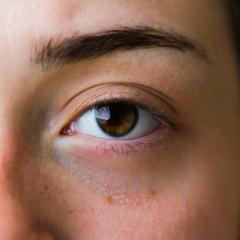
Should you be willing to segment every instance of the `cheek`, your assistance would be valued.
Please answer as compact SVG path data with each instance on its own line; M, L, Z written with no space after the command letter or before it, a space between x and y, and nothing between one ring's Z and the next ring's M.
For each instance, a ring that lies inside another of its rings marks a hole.
M226 199L219 199L220 195L211 193L208 187L201 186L199 190L196 185L193 189L189 189L189 193L173 191L165 191L161 193L156 192L152 198L137 206L123 206L115 205L110 198L108 203L102 201L96 197L89 204L89 209L83 213L85 223L89 228L91 225L91 232L83 231L82 234L87 239L102 239L101 236L110 236L117 239L137 239L141 240L148 239L164 239L171 240L175 239L182 240L191 239L200 240L204 239L208 240L219 239L217 240L236 239L236 214L233 214L233 209L232 202Z
M227 194L229 183L224 188L216 177L211 179L210 174L205 172L203 168L186 167L184 176L160 188L151 189L147 198L143 195L138 195L139 200L136 205L135 203L127 204L116 202L114 196L110 194L103 196L96 192L91 190L83 184L76 180L67 172L58 166L48 162L49 163L40 165L34 164L25 167L28 169L35 169L31 175L25 171L25 180L28 187L24 189L26 198L26 205L31 209L31 213L37 221L48 226L54 231L56 236L62 237L64 236L68 239L89 239L104 239L107 235L114 239L136 239L143 240L147 239L154 240L162 239L171 240L184 240L189 239L200 240L204 239L209 240L236 240L237 204L236 197L231 196L231 192ZM123 198L128 198L127 193Z

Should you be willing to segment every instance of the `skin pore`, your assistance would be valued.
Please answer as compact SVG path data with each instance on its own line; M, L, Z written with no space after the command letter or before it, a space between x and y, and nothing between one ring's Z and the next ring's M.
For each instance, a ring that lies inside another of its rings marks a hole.
M1 0L0 5L0 57L0 228L1 238L7 240L55 239L60 240L101 240L105 239L172 240L235 240L239 239L239 214L240 174L239 151L240 110L238 66L231 37L231 31L223 5L217 0L100 0L85 0L13 1ZM76 121L95 105L110 103L119 100L141 106L142 116L148 118L131 139L111 139L97 136L88 121ZM99 41L88 36L101 36L102 41L98 48L109 50L103 54L83 57L84 50L91 39L94 46ZM154 39L151 31L133 35L141 46L126 45L126 35L121 35L124 29L139 30L154 29ZM65 39L75 41L79 55L72 61L66 61L69 51L63 43ZM53 55L60 61L46 68L40 64ZM150 120L157 115L159 127L150 128ZM36 58L43 48L42 58ZM145 133L140 136L140 131L146 127ZM179 41L191 44L179 45ZM83 46L80 52L79 43Z

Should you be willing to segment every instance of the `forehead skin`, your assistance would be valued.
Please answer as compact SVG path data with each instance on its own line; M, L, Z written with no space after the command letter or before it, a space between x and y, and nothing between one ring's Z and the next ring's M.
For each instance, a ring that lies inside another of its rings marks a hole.
M173 159L182 158L186 165L182 172L173 176L183 181L176 181L174 186L163 196L152 191L153 201L149 203L136 199L141 207L113 206L111 195L104 201L101 195L93 194L65 171L56 170L54 164L37 171L32 156L27 156L30 167L21 170L25 174L21 181L29 185L29 177L32 187L21 194L21 199L26 199L34 217L56 231L61 239L61 233L65 234L67 240L88 239L124 239L153 240L162 239L171 240L176 239L213 240L235 240L236 231L239 189L234 188L239 180L237 173L239 166L237 162L239 155L236 132L239 131L239 110L238 75L234 53L230 37L230 29L227 23L224 10L218 0L81 0L70 1L64 0L11 0L0 0L0 125L9 131L7 143L11 146L17 146L16 133L12 131L18 126L16 119L22 118L21 122L28 121L13 110L24 109L21 105L32 93L37 93L42 87L44 78L31 62L34 46L42 44L45 40L55 36L67 36L73 33L87 34L124 26L133 26L146 25L170 31L175 31L195 40L206 48L211 61L207 64L200 63L191 57L184 58L175 72L170 73L166 81L148 82L161 89L165 83L169 92L176 95L176 100L188 109L193 120L199 121L194 127L199 127L199 138L193 144L190 137L180 143L179 147L186 149ZM16 158L16 153L12 153L10 148L7 159ZM208 123L214 135L209 136ZM139 77L143 73L139 70ZM227 162L232 159L231 165ZM107 73L112 71L108 68Z
M23 46L24 41L29 49L29 42L41 38L48 37L55 34L66 34L73 31L74 32L86 33L108 29L119 26L140 25L147 24L165 29L173 30L185 33L187 32L191 37L199 39L203 43L208 42L210 51L216 44L216 39L222 39L224 42L224 36L228 36L223 9L214 0L208 1L202 1L196 4L196 1L164 1L166 0L158 1L131 1L70 1L52 0L47 3L40 1L24 1L24 3L16 1L9 3L6 1L1 1L1 19L3 24L2 37L6 37L9 41L17 38ZM209 30L214 28L214 34ZM206 26L210 28L206 32Z
M16 1L5 1L0 1L1 21L1 39L7 41L1 41L0 46L0 52L2 57L7 60L10 56L14 58L14 62L8 61L0 66L2 74L6 73L9 78L13 72L12 69L15 69L14 74L22 70L23 62L27 67L30 61L33 47L36 43L41 44L41 40L47 39L55 35L59 35L64 36L68 34L77 32L84 34L124 26L130 26L149 25L157 28L176 31L197 40L206 47L209 52L210 57L215 61L227 61L231 58L229 50L221 47L223 45L231 46L229 43L229 29L226 23L223 9L220 3L214 0L204 1L183 0L181 1L155 0L143 1L145 0L131 1L116 0L114 1L107 0L101 1L70 1L52 0L47 2L41 1L26 1L22 2ZM12 62L15 66L10 66ZM225 63L218 62L220 65Z

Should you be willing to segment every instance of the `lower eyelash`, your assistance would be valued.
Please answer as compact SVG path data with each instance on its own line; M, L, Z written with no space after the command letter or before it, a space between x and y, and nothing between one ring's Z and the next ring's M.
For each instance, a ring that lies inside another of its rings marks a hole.
M133 143L119 144L111 144L103 143L96 147L97 152L102 153L105 155L107 154L115 155L119 155L127 157L128 156L132 153L141 153L151 148L155 145L161 143L162 143L163 140L164 139L159 137L154 140L153 139L150 141L143 141L145 140L140 141L140 140Z
M139 139L131 140L116 141L96 139L95 137L85 136L81 136L77 135L72 137L74 142L73 146L74 152L78 153L82 152L88 154L93 155L98 159L102 157L106 158L106 156L119 158L120 157L127 158L135 154L137 155L145 153L152 150L155 147L163 146L170 140L171 134L171 128L158 127L160 128L156 129L151 133L146 136ZM62 138L67 138L66 136Z

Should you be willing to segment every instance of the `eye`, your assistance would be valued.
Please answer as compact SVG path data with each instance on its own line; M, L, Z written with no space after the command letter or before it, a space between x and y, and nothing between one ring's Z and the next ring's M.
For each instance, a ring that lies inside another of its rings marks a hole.
M98 138L108 139L115 140L126 140L140 138L148 134L160 126L162 126L167 123L149 111L130 103L122 103L110 103L99 105L90 109L80 116L75 119L68 127L63 130L62 134L65 135L86 134Z

